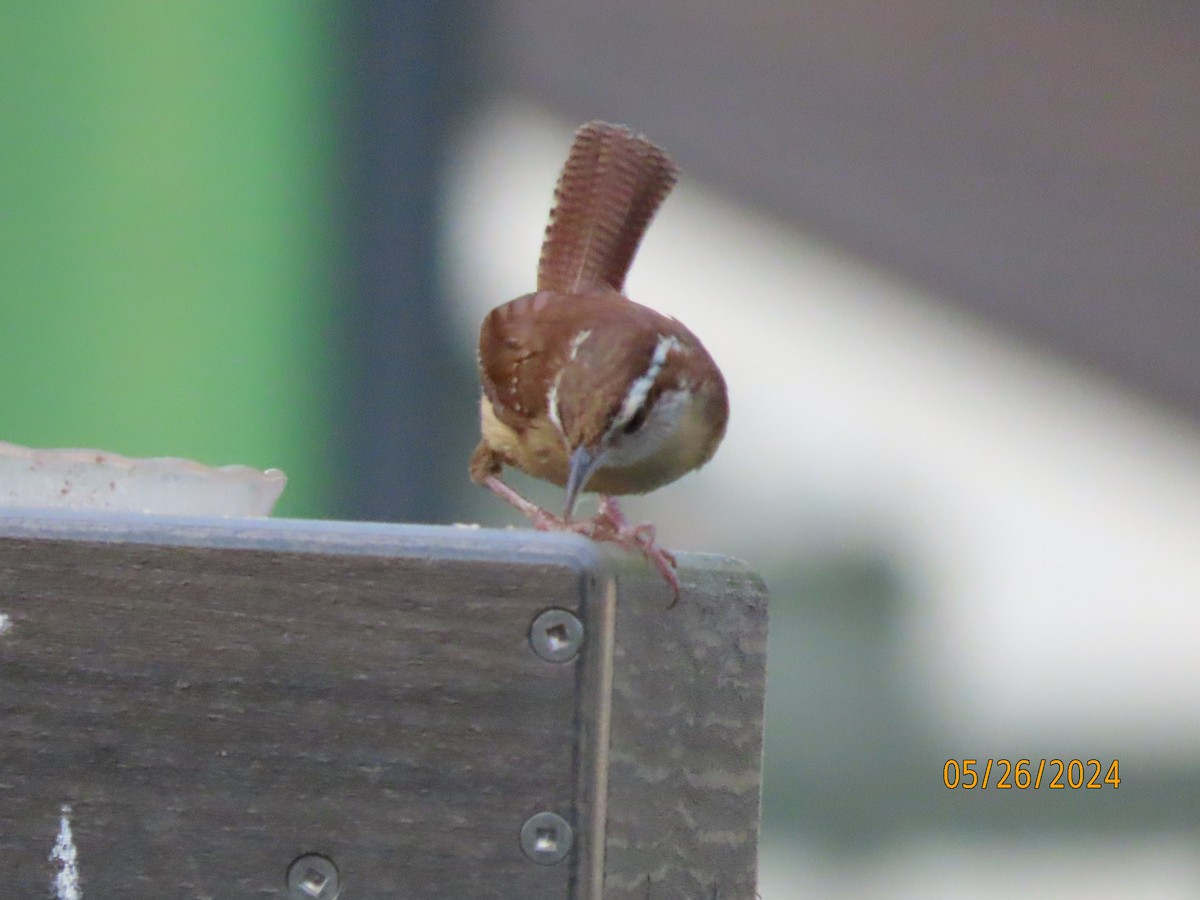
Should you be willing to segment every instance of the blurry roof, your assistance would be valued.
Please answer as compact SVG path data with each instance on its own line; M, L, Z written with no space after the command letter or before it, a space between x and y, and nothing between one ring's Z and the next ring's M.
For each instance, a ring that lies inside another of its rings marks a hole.
M669 148L685 170L793 222L798 222L1022 335L1123 379L1144 393L1200 416L1200 63L1200 8L1179 0L1090 4L1062 0L1003 5L980 0L918 0L716 4L677 0L608 0L600 3L506 0L493 9L492 61L502 84L543 100L578 119L601 118L628 123Z

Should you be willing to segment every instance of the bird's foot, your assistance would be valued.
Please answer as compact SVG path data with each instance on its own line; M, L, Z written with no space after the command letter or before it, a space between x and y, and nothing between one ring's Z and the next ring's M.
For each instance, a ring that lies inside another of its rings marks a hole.
M626 549L639 552L658 569L673 594L669 607L673 607L680 599L681 589L676 572L677 562L673 554L656 543L655 527L651 524L632 525L624 515L614 497L602 495L597 516L589 522L579 523L591 526L590 538L614 543Z
M498 476L488 476L480 482L499 497L514 507L529 519L536 529L542 531L552 531L573 530L570 523L544 509L526 498L506 484Z
M527 499L506 484L498 476L486 476L480 483L526 516L537 530L571 532L599 541L613 543L628 550L639 552L658 569L673 594L669 609L680 600L681 588L675 571L677 564L674 554L657 544L654 526L650 524L633 525L627 520L613 497L602 495L598 513L594 518L583 520L568 520L553 514Z

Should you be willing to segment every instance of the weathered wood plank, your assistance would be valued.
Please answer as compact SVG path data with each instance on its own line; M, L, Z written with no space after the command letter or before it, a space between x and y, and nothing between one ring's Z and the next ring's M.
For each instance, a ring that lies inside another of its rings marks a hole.
M664 590L655 573L626 561L618 568L611 673L611 718L607 754L605 900L672 900L677 897L710 900L751 900L755 895L761 791L761 767L767 626L767 594L762 580L743 565L718 556L682 554L684 598L676 608L664 611Z
M687 896L696 884L719 897L752 896L756 836L765 612L760 584L737 564L688 556L683 581L693 582L680 607L666 612L664 589L641 564L574 537L445 528L281 521L216 521L41 514L0 520L0 743L0 858L15 896L45 896L55 869L47 857L68 804L85 896L285 897L284 876L291 859L316 850L337 862L343 897L608 897ZM528 645L530 622L549 606L575 611L585 623L584 653L571 663L547 663ZM520 850L519 829L529 814L557 811L575 827L575 850L561 865L536 865Z

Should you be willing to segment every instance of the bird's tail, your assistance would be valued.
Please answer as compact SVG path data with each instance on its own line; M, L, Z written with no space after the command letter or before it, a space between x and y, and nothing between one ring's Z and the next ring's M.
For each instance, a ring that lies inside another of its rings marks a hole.
M619 292L647 226L676 181L677 167L663 150L625 127L594 121L580 126L556 187L554 208L546 231L538 271L538 289L569 293L606 285Z

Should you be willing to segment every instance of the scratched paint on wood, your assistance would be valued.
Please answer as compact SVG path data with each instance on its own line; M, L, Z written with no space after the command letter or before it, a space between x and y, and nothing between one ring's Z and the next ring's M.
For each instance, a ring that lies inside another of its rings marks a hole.
M76 847L74 841L70 821L72 810L69 805L64 804L61 808L59 832L49 858L57 869L52 886L57 900L82 900Z

